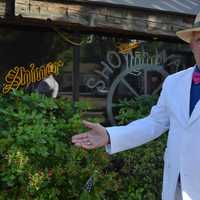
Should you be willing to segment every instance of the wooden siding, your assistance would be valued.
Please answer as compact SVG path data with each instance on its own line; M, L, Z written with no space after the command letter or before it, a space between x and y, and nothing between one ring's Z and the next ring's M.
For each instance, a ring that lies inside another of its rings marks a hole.
M187 27L190 27L195 17L186 15L181 16L173 15L165 13L159 13L145 10L145 11L138 10L136 9L116 8L101 6L90 5L73 3L59 3L34 0L15 0L15 16L21 16L27 19L33 19L46 20L50 19L54 22L61 22L65 25L74 25L79 26L86 29L88 28L91 30L99 30L105 32L112 32L125 34L148 35L171 37L176 37L175 34L176 31Z
M1 0L0 3L0 18L4 18L6 13L6 1L5 0Z

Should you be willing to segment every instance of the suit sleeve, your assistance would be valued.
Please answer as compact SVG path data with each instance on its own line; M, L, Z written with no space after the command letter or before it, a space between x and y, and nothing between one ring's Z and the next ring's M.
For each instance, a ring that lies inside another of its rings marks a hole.
M146 117L141 119L136 120L124 126L115 126L106 128L110 136L110 144L106 146L106 151L110 154L116 153L122 151L130 149L146 143L158 137L162 134L169 129L170 122L169 117L169 115L167 107L167 86L168 78L166 78L163 84L162 90L160 96L156 105L152 107L150 114Z

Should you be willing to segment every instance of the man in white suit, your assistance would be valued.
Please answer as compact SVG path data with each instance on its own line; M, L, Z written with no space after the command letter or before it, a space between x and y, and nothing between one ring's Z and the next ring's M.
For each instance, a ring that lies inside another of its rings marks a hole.
M167 145L164 157L164 170L163 183L162 200L200 200L200 100L200 12L196 17L193 28L177 32L177 36L189 43L193 52L196 61L196 65L192 67L169 76L165 79L161 93L157 104L153 106L149 116L132 122L124 126L117 126L106 128L98 124L84 121L85 126L90 129L88 132L76 135L72 137L72 142L76 145L88 149L92 149L104 146L106 147L107 152L111 154L139 146L158 137L169 129Z

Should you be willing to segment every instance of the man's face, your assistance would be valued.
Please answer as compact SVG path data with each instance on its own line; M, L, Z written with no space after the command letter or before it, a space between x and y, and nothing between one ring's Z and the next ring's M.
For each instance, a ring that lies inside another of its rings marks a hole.
M200 32L193 32L193 35L192 40L190 45L195 58L197 64L200 65Z

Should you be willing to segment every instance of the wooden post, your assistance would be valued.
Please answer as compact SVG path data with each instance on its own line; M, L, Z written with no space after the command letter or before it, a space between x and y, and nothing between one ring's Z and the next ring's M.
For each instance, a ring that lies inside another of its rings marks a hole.
M6 4L6 14L5 12L6 17L14 17L15 13L15 0L5 0Z
M80 46L74 46L73 53L74 62L73 60L72 80L72 95L73 105L75 105L75 104L79 99L79 93L80 77ZM78 33L74 34L78 37L80 36L80 33ZM74 108L75 110L75 107Z

